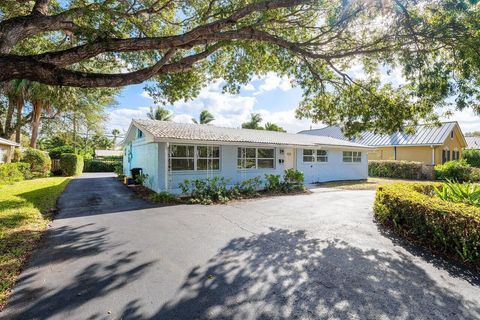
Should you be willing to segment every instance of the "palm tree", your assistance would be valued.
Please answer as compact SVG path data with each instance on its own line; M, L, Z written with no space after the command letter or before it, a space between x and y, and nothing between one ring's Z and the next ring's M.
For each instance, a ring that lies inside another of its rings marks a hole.
M263 127L260 126L262 119L261 115L257 113L252 113L250 116L250 120L244 123L242 123L242 128L249 129L263 130Z
M112 140L113 148L115 148L116 144L117 137L120 135L120 130L115 128L116 129L113 129L111 133L113 137L113 142Z
M270 131L287 132L283 128L274 123L268 122L267 122L264 127L266 131Z
M211 122L215 119L213 115L207 110L204 110L200 113L199 120L198 122L195 118L192 118L192 121L196 124L207 124Z
M156 107L155 109L152 107L150 107L150 111L147 113L147 117L152 120L167 121L171 121L172 119L172 113L168 110L164 108L160 107Z

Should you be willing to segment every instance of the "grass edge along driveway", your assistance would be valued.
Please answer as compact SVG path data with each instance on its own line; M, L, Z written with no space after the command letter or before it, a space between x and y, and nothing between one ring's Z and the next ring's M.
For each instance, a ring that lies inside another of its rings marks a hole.
M52 213L58 198L70 180L70 178L64 177L52 177L18 182L12 185L6 185L0 186L0 312L4 307L14 283L29 255L38 243L47 225L52 217Z

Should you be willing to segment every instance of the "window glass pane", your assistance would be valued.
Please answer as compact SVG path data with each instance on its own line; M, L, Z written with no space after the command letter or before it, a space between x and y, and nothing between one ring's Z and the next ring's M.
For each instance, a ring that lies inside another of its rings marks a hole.
M193 146L173 145L171 148L171 156L174 157L192 157L193 159L194 153L194 146Z
M197 170L219 170L219 159L198 159L197 162Z
M245 154L246 158L255 158L256 156L256 149L254 148L245 148Z
M317 150L317 155L320 156L325 156L327 155L327 151L325 150Z
M353 162L361 162L361 157L354 157L353 160Z
M211 156L211 157L215 158L219 158L220 156L220 148L218 147L212 147L210 148Z
M258 167L261 168L274 168L274 160L272 159L259 159L258 162Z
M197 149L197 153L198 157L205 158L208 156L208 147L206 146L198 146Z
M303 151L303 155L305 156L309 156L313 155L313 151L315 150L304 149Z
M255 168L256 166L255 159L246 159L245 164L245 168Z
M314 157L312 156L303 156L303 162L312 162L314 161Z
M274 149L270 149L260 148L258 150L258 158L274 158Z
M328 157L326 156L318 156L317 159L318 162L326 162L328 161Z
M175 171L182 170L194 170L194 160L192 159L171 159L171 170Z
M350 151L344 151L343 153L343 157L351 157L352 156L352 152Z
M239 169L244 168L244 162L246 162L242 159L238 159L237 162L237 168Z

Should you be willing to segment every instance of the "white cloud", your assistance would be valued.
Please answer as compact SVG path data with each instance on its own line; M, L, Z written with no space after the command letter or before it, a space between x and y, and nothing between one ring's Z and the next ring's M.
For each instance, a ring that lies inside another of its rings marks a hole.
M263 77L259 79L263 81L263 82L259 87L259 91L256 92L257 95L267 91L270 91L274 90L279 89L283 91L287 91L291 89L292 87L291 80L286 76L280 76L273 72L269 72Z
M144 90L140 95L142 97L146 99L153 100L153 99L148 92Z
M256 89L254 85L251 83L249 83L243 86L242 86L241 90L242 89L246 91L254 91Z
M444 117L440 119L443 121L457 121L461 128L463 133L475 131L480 131L480 117L477 115L475 115L472 109L466 109L462 111L454 111L451 117Z
M136 109L124 108L120 108L114 109L109 112L109 120L107 123L107 129L106 127L107 132L111 132L114 128L118 129L123 133L127 131L129 126L132 119L144 119L148 117L146 115L149 110L149 107L141 107Z

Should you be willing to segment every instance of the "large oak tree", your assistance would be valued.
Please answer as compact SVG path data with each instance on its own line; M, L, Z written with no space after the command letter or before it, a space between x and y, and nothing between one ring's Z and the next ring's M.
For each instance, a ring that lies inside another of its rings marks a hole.
M347 135L366 129L387 132L402 129L423 119L436 120L434 109L453 102L455 108L460 109L470 106L478 110L480 58L480 10L476 0L169 0L72 0L59 3L52 0L21 1L5 0L0 5L0 81L26 79L50 85L82 87L116 87L139 83L151 79L149 90L156 99L170 102L194 97L207 82L222 78L226 81L226 90L236 92L254 76L273 71L290 77L304 92L304 98L297 116L346 125ZM378 68L400 68L406 81L403 85L389 85L379 80ZM365 76L355 79L348 70L357 65L362 65ZM40 48L36 44L41 40L48 44ZM113 66L105 73L105 65Z

